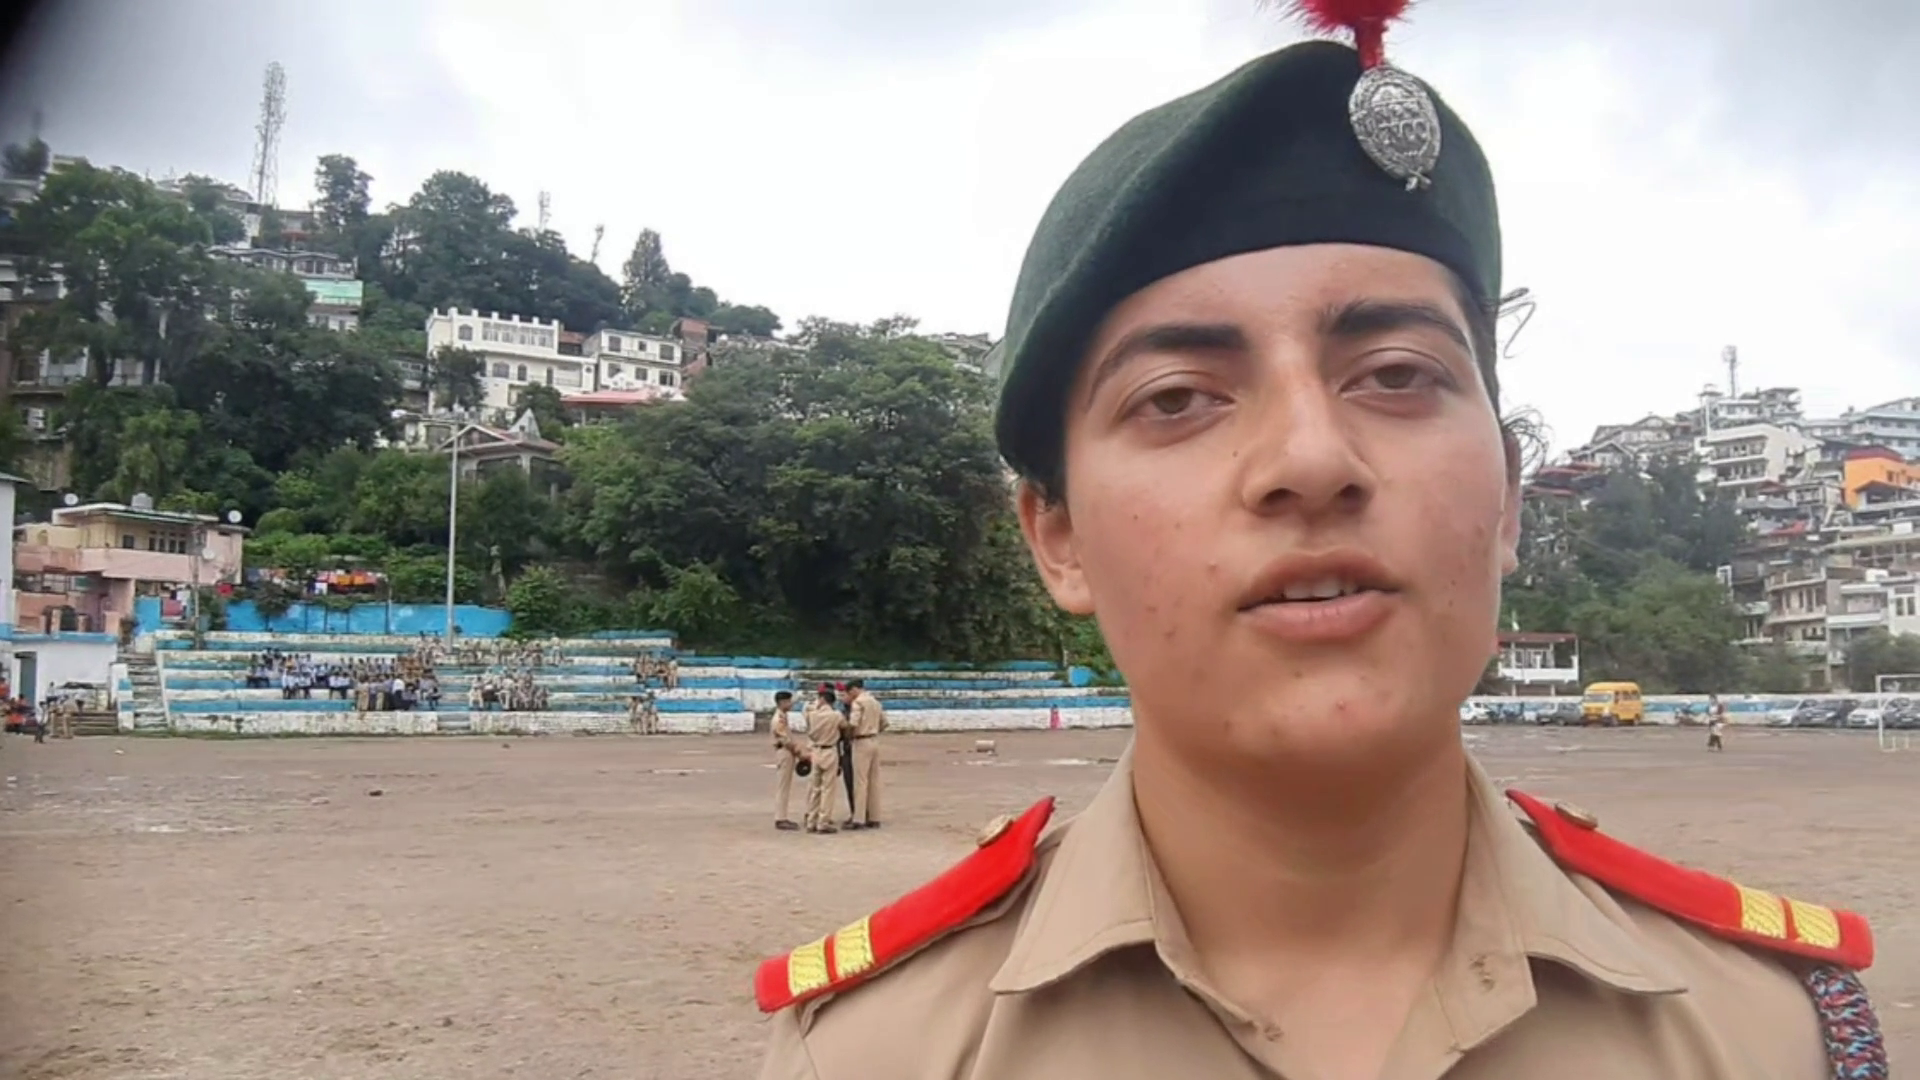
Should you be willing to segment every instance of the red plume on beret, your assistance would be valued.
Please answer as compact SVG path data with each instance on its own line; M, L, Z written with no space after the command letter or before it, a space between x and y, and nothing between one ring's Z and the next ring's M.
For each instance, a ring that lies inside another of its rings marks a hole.
M1292 0L1292 11L1314 31L1324 33L1351 32L1364 69L1371 69L1384 62L1384 33L1388 24L1401 16L1409 5L1409 0Z

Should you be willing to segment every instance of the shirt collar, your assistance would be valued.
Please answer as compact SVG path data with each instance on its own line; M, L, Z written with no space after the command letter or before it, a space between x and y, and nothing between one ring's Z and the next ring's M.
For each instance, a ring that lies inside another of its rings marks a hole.
M1470 760L1467 781L1472 802L1467 862L1454 941L1438 978L1445 985L1451 966L1479 977L1489 955L1508 959L1526 984L1526 1007L1533 1003L1527 957L1557 962L1600 984L1635 995L1678 992L1686 986L1616 910L1612 917L1539 847L1478 763ZM990 988L997 993L1023 993L1068 977L1112 951L1152 943L1170 968L1189 968L1191 954L1184 927L1153 861L1137 816L1132 783L1132 748L1128 749L1085 811L1068 824L1034 894L1032 906Z

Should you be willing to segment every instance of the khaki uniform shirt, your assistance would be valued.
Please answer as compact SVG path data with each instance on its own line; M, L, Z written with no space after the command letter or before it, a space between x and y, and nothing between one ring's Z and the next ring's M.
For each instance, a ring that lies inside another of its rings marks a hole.
M807 749L803 732L798 738L793 729L793 715L791 711L783 711L776 709L771 720L770 731L777 744L783 749L796 752L802 752Z
M1044 838L1028 880L978 918L864 983L775 1014L762 1080L1165 1080L1179 1076L1217 1080L1306 1080L1283 1032L1263 1025L1209 987L1144 839L1134 807L1129 754L1083 815ZM1541 849L1479 767L1472 766L1469 840L1453 939L1424 994L1417 998L1380 1074L1382 1080L1706 1080L1813 1080L1831 1075L1812 997L1787 967L1770 957L1709 936L1562 868Z
M850 704L851 735L859 739L880 734L885 728L884 709L880 702L869 693L863 693Z
M808 707L805 717L808 736L815 748L830 748L836 745L841 738L842 716L834 707L816 702Z

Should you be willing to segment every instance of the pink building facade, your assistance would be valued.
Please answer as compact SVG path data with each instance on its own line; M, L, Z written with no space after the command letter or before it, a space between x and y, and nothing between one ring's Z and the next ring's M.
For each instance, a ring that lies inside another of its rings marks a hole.
M192 582L209 587L240 582L245 529L208 516L102 503L70 507L55 511L50 522L18 526L15 530L14 626L19 633L121 633L123 619L131 625L136 597L145 596L181 597Z

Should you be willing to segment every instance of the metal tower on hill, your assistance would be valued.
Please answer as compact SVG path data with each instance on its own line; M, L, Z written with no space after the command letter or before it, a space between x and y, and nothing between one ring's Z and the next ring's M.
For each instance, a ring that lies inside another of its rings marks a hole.
M277 206L277 178L280 135L285 121L285 72L278 61L269 63L265 71L259 118L256 128L256 140L251 174L252 194L256 202L264 206Z

